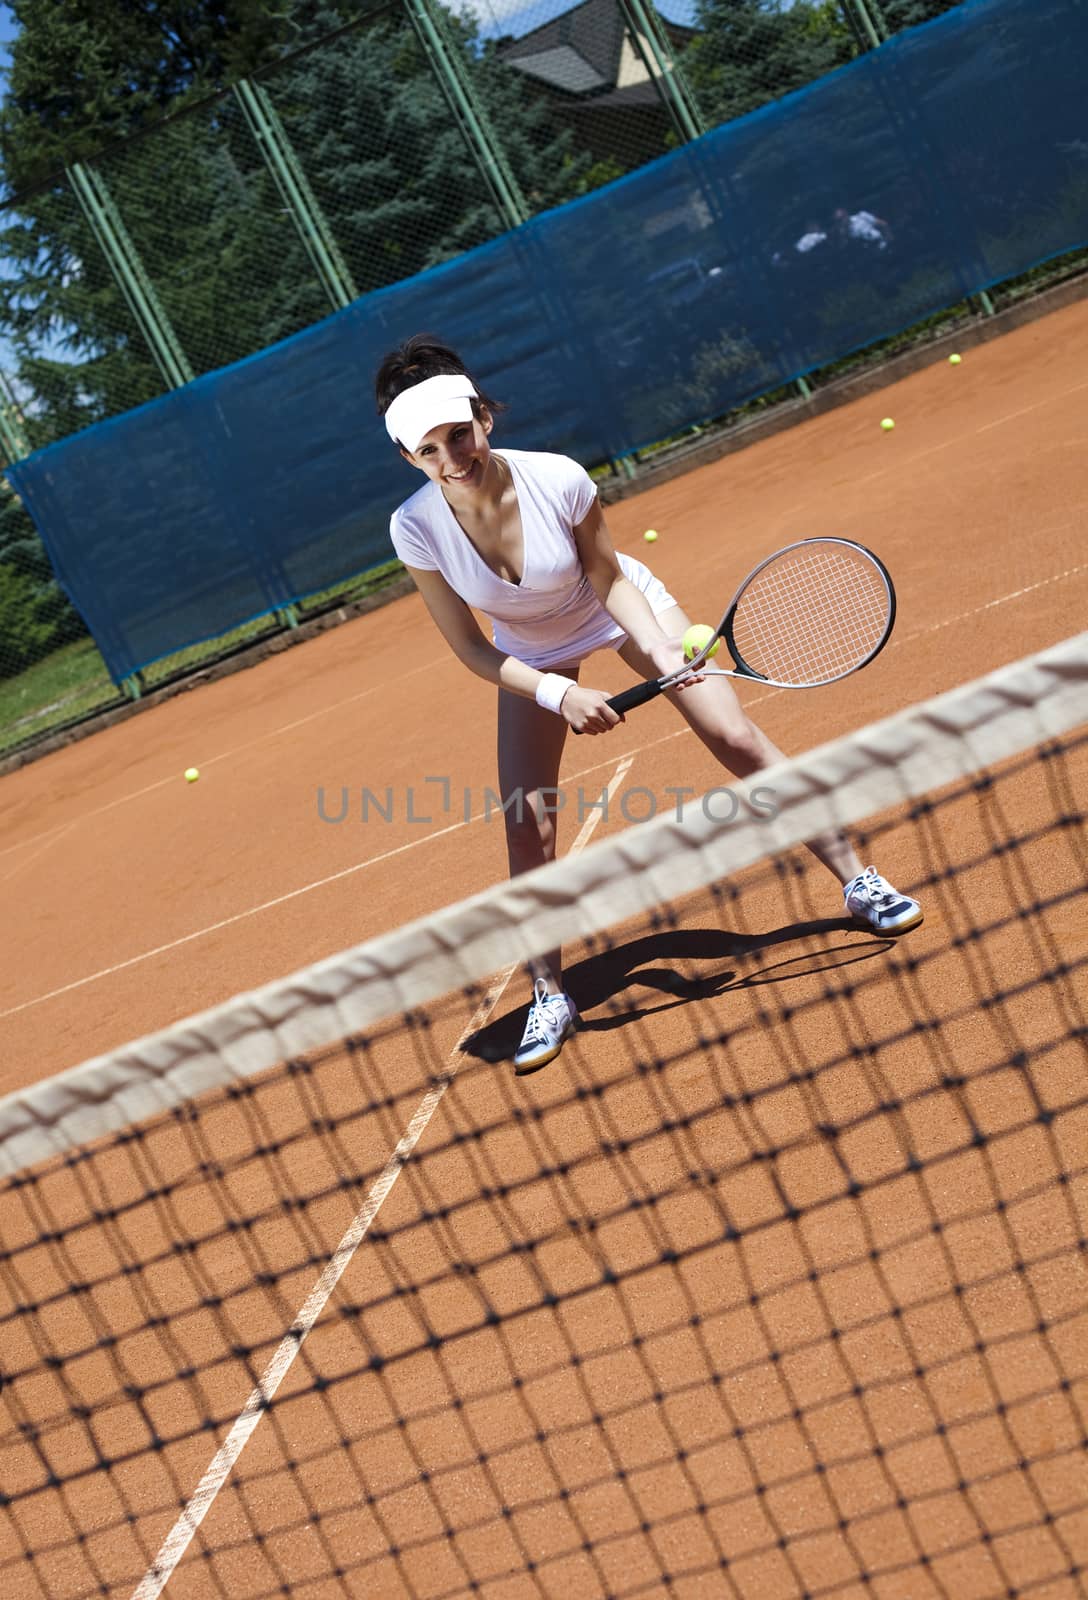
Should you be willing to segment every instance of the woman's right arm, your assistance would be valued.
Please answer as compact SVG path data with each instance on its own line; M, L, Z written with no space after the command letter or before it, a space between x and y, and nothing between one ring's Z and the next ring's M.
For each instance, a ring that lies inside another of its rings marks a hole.
M407 567L435 623L458 659L475 674L511 692L535 700L537 688L545 674L510 655L505 655L485 638L470 607L452 588L442 574L435 570ZM575 684L563 697L561 713L577 731L589 733L605 732L622 719L605 703L606 697L599 692Z

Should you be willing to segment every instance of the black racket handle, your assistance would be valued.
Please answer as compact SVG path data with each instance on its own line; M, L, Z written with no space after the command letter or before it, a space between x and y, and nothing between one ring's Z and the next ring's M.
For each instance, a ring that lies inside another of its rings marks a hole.
M653 699L663 691L663 685L657 680L650 680L635 686L609 699L606 703L620 715L633 707ZM574 733L580 733L575 728Z
M651 700L663 692L664 687L660 680L648 680L618 694L607 701L608 705L619 714L624 714L628 710Z

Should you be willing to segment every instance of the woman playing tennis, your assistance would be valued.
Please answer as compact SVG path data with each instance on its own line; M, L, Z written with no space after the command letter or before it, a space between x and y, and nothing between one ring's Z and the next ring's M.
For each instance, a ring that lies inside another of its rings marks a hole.
M578 682L581 662L596 649L612 648L641 679L655 679L684 666L682 636L690 624L687 615L643 563L614 551L593 482L577 462L557 454L490 448L496 405L476 384L455 352L428 334L417 334L387 356L376 377L376 399L391 439L428 481L393 513L391 539L437 625L458 658L472 671L498 687L498 778L503 803L520 796L504 813L511 876L555 858L556 821L539 802L541 794L555 791L566 733L605 734L621 720L603 692ZM745 779L782 759L781 753L745 713L727 676L715 672L669 692L669 697L707 748L730 773ZM864 869L847 837L836 831L811 840L808 846L843 886L847 912L881 933L900 933L923 920L918 903L894 890L872 867ZM515 1066L523 1072L555 1057L578 1021L574 1001L564 992L559 950L529 963L534 995ZM493 643L484 638L470 607L484 613L492 623Z

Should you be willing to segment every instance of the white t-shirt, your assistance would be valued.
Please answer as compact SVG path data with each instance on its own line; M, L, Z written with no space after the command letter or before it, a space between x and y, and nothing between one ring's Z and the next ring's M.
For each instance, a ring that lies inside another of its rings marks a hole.
M592 510L597 489L581 465L563 455L505 449L498 453L510 470L517 495L523 533L524 552L521 582L516 584L495 575L463 531L436 483L429 481L393 513L390 535L398 557L406 566L441 572L452 589L470 606L484 613L492 622L495 647L536 668L575 663L594 650L624 641L625 633L600 603L582 568L572 531ZM655 612L675 603L643 564L621 553L617 558L626 575L647 595Z

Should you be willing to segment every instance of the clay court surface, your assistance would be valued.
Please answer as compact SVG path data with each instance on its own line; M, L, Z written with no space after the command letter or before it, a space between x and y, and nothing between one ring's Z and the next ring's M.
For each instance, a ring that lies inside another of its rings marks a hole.
M250 1600L270 1594L451 1597L646 1595L980 1600L1013 1592L1074 1600L1088 1560L1083 1427L1088 1401L1088 1287L1075 1241L1088 1209L1082 1048L1047 1049L1033 1084L1058 1116L1042 1130L1013 1074L989 1071L1005 1046L978 1008L970 961L949 949L965 909L955 894L934 894L903 956L842 923L836 886L808 874L798 889L763 871L737 900L700 899L661 945L644 926L618 932L612 962L572 951L587 1028L549 1069L518 1081L505 1065L469 1058L331 1303L270 1422L261 1424L165 1593ZM501 818L481 818L494 776L494 691L459 667L413 596L21 769L1 780L0 1093L15 1090L488 886L506 871ZM882 555L898 588L898 628L883 656L850 682L802 695L743 688L742 700L786 752L804 750L1080 631L1088 608L1088 303L1079 304L885 390L609 508L616 546L647 560L694 618L713 622L744 572L778 545L815 534L852 536ZM248 1394L253 1374L222 1356L223 1328L194 1311L190 1280L165 1273L154 1290L193 1366L215 1361L203 1404L222 1427L194 1433L184 1385L156 1375L156 1429L173 1443L152 1458L33 1497L0 1530L0 1561L86 1536L15 1571L13 1595L131 1594ZM317 1068L321 1094L352 1118L339 1144L286 1159L303 1191L316 1196L353 1162L365 1193L435 1074L446 1071L468 1012L447 1004L429 1022ZM608 737L567 741L565 845L579 834L578 802L615 788L594 840L620 829L680 785L699 794L723 780L671 707L656 702ZM307 1213L312 1236L270 1220L258 1252L283 1279L274 1293L251 1291L255 1257L217 1237L205 1264L247 1347L270 1353L353 1212L353 1198L334 1192ZM970 859L970 917L1000 923L1017 884L987 857L990 837L1054 811L1049 777L1026 767L1005 790L999 814L965 799L943 819L958 854ZM936 1049L907 1036L917 1015L947 1019L943 1036L999 1149L967 1151L951 1100L927 1095ZM788 1068L797 1059L828 1066L820 1120L859 1120L848 1163L870 1192L848 1201ZM1009 1003L1020 1038L1054 1041L1079 1002L1058 983ZM1065 834L1025 853L1033 884L1058 897L1083 863L1083 842ZM917 834L887 827L877 863L894 882L918 882ZM996 936L987 960L1028 981L1040 951L1014 926ZM222 1194L195 1182L182 1209L191 1237L213 1232ZM274 1210L279 1174L238 1166L246 1214ZM1069 963L1083 961L1088 935L1073 902L1048 924ZM525 997L517 975L486 1019L495 1041L516 1033ZM135 1449L143 1424L124 1404L110 1407L106 1454ZM857 958L859 993L822 1004L827 968ZM611 691L631 681L619 660L599 655L581 678ZM297 1112L274 1082L261 1113L280 1134ZM87 1338L59 1297L49 1326L60 1346ZM906 1119L867 1116L888 1083L912 1104ZM171 1129L160 1160L183 1177L194 1147ZM142 1219L149 1251L168 1248L169 1225L160 1210ZM52 1216L75 1226L76 1196L52 1179ZM905 1140L936 1164L928 1178L898 1170ZM223 1160L253 1131L222 1109ZM1088 799L1083 748L1064 779L1082 812ZM882 1043L869 1077L850 1053L858 1037ZM11 1446L8 1483L33 1482L33 1461ZM700 1150L654 1130L679 1114ZM85 1404L115 1380L87 1362ZM40 1282L60 1297L64 1272L43 1254ZM114 1307L122 1331L136 1323L120 1280ZM732 1042L701 1048L707 1016ZM362 820L363 788L392 811ZM24 1403L53 1412L57 1396L28 1389ZM783 1188L805 1217L779 1220ZM723 1099L761 1096L752 1115Z

